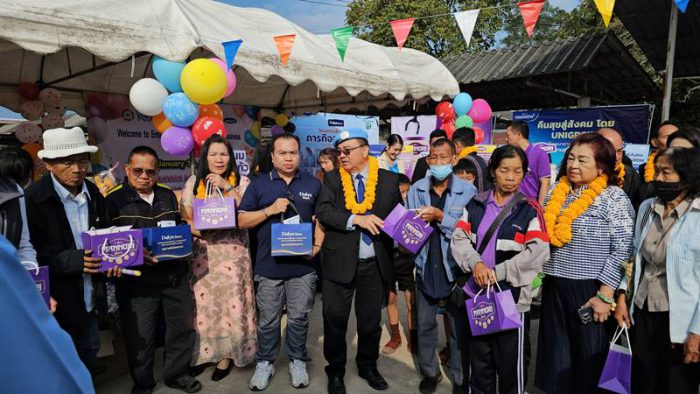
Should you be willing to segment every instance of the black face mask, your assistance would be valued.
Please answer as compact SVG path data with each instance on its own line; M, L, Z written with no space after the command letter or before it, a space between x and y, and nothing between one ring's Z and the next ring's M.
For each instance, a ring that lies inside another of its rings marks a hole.
M655 194L662 202L666 203L672 201L678 197L683 191L685 189L683 184L680 182L672 182L654 181L653 184Z

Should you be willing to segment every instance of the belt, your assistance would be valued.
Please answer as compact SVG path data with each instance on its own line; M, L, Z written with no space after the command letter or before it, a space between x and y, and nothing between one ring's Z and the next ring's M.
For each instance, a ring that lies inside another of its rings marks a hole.
M366 263L373 262L377 259L374 257L370 257L372 258L362 259L358 259L358 262L361 263Z

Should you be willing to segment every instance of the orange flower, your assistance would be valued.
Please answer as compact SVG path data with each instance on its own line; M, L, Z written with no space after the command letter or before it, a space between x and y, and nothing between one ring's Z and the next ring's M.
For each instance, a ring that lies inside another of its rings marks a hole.
M345 198L345 207L354 214L364 214L371 210L376 198L376 188L378 180L378 172L379 168L377 159L373 157L369 157L369 163L368 176L363 203L357 203L356 193L351 175L344 168L340 167L339 170Z
M622 188L624 184L624 178L626 174L625 166L621 161L617 166L616 168L618 177L618 186Z
M647 161L645 165L645 175L644 179L646 183L652 182L654 180L655 174L654 161L656 156L658 152L654 152L649 156Z
M197 193L196 198L200 199L204 199L206 196L206 192L205 181L203 178L202 181L201 179L197 188ZM236 178L235 173L232 172L228 179L228 183L233 187L236 183Z

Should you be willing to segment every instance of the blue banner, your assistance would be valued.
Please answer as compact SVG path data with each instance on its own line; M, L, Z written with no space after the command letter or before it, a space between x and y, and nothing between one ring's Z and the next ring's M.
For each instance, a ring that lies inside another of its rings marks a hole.
M574 109L530 111L519 111L513 112L513 120L521 120L528 123L530 132L530 142L542 148L549 153L553 163L557 164L561 161L564 152L574 138L579 134L587 132L593 132L600 128L606 127L613 128L621 132L626 144L647 144L653 107L649 105L629 105L627 106L615 106Z

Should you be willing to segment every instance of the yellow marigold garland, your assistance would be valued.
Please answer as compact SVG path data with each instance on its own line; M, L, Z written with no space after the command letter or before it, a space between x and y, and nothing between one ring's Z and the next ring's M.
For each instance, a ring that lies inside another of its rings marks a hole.
M625 164L621 162L617 165L616 169L618 177L618 186L622 188L624 184L624 178L626 174Z
M356 194L351 174L341 167L339 169L341 180L345 198L345 207L354 214L364 214L371 210L376 198L376 188L378 180L378 173L379 167L377 159L373 157L369 157L369 165L367 181L365 185L365 191L363 203L357 203Z
M653 152L655 153L650 154L647 161L645 165L645 168L644 179L646 183L652 182L654 180L655 174L654 161L656 156L658 152Z
M206 189L205 184L206 182L203 178L199 183L197 190L197 194L196 198L200 199L204 199L206 196ZM228 179L228 183L232 186L235 186L236 182L236 178L235 173L232 172Z
M476 152L478 148L476 147L478 146L473 146L462 149L459 153L458 158L460 160L464 158L470 154Z
M570 242L572 238L572 227L573 221L586 211L598 196L607 186L608 178L604 173L590 183L585 191L565 209L561 211L566 199L566 195L571 189L571 184L566 176L562 177L554 189L543 215L550 241L553 246L560 247Z

